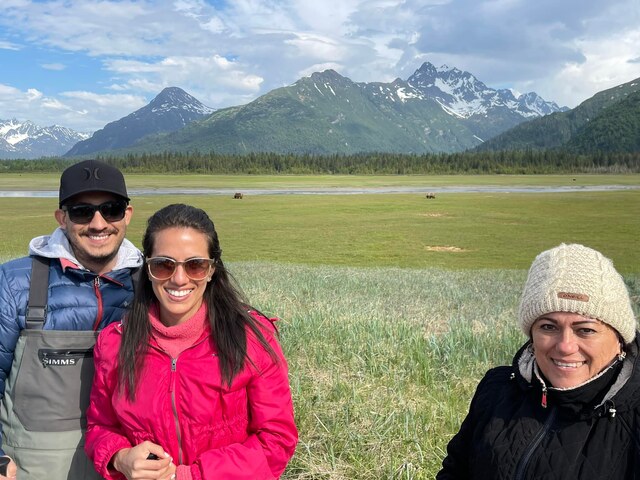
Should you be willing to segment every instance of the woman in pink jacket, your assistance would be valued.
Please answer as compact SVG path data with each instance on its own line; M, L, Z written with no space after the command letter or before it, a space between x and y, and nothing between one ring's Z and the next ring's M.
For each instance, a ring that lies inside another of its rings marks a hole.
M87 417L88 423L85 449L100 474L107 479L274 479L280 476L294 453L297 437L286 363L272 321L247 306L225 270L214 224L202 209L175 203L163 208L149 218L143 241L146 262L131 310L123 322L113 324L101 332L94 351L95 375Z

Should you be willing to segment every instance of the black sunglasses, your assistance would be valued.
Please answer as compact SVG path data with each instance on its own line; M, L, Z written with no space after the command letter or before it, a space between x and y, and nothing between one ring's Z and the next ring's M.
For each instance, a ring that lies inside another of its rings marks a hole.
M96 211L99 211L104 220L108 222L117 222L124 218L127 206L126 201L117 200L112 201L108 201L98 205L86 204L66 205L62 207L63 211L67 212L69 218L73 223L80 224L87 224L91 222L94 217Z
M167 280L173 276L178 266L182 265L185 273L187 277L194 281L203 280L210 272L211 268L216 262L216 260L207 258L194 258L184 261L177 261L168 257L153 257L146 260L149 274L153 279L161 281Z

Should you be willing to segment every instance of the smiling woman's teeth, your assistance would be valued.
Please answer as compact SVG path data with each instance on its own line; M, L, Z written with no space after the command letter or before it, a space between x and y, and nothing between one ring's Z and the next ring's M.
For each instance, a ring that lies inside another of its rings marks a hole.
M182 297L187 295L192 292L191 291L190 289L188 290L172 290L166 289L167 293L168 293L173 296L180 297Z
M571 362L573 363L562 362L555 360L552 362L557 366L571 368L576 368L582 365L585 362Z

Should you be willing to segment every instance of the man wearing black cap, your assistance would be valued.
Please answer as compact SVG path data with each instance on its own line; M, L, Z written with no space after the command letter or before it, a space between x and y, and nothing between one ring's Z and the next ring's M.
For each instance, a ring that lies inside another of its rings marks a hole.
M133 297L133 276L143 263L141 252L124 237L133 212L122 173L111 165L95 160L88 160L73 165L64 171L60 179L59 208L54 213L59 226L51 235L33 238L29 246L30 256L10 261L0 266L0 427L2 431L0 454L12 458L6 476L0 475L0 480L16 475L19 480L50 478L72 480L99 478L83 452L85 420L84 411L87 405L93 372L92 350L98 331L108 324L121 319Z

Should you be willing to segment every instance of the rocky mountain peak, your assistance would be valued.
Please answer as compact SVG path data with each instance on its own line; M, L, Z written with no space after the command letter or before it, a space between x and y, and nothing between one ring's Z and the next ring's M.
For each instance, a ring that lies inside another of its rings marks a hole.
M144 108L156 113L173 109L180 109L204 115L213 113L214 109L207 107L194 97L178 87L166 87Z
M452 114L465 118L487 115L488 112L499 110L508 110L524 118L536 117L562 110L555 103L546 101L533 92L527 93L517 99L510 90L490 88L471 73L443 65L438 68L426 61L416 72L408 78L407 83L424 94L433 98Z
M89 137L87 133L80 133L66 127L55 125L44 127L39 126L31 121L20 121L14 118L9 120L0 120L0 159L26 158L28 159L49 156L60 156L74 144Z

